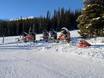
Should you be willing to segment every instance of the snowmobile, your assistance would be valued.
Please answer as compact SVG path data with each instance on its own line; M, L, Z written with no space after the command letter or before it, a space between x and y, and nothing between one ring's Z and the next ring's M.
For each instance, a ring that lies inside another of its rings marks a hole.
M70 33L68 29L64 27L61 29L61 33L58 38L59 41L63 41L69 43L70 43Z
M35 42L36 38L36 34L35 33L31 33L29 34L25 32L21 35L23 36L19 38L16 38L16 42L20 42L18 43L23 42Z
M22 36L22 40L25 42L29 42L34 40L33 36L34 37L32 34L27 34Z
M84 40L80 40L79 44L76 46L79 48L87 48L91 46L91 44Z

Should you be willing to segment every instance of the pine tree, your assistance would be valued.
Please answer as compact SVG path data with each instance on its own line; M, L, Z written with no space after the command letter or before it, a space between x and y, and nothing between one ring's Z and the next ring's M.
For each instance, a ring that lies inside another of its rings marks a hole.
M78 26L80 30L79 33L82 37L87 37L100 36L104 36L104 0L85 0L84 2L85 6L82 11L82 14L78 17L77 22L79 23Z

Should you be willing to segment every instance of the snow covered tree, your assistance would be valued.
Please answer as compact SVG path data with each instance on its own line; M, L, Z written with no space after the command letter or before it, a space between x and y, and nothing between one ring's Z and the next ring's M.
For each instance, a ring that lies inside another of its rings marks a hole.
M84 3L85 5L82 11L82 14L78 17L77 22L79 23L78 26L80 30L79 33L82 37L87 37L100 36L104 36L104 0L85 0Z
M104 6L104 0L84 0L84 2L85 6L89 4L96 4L96 3Z

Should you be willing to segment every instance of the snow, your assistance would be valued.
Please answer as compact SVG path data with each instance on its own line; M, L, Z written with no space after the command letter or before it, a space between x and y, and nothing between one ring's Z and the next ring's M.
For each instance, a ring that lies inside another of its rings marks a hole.
M87 39L88 42L92 44L92 46L88 48L80 48L76 47L80 39L80 37L76 30L75 31L71 31L71 34L72 40L70 44L63 43L51 43L39 41L36 43L29 42L25 43L14 43L16 42L16 38L20 38L19 36L15 37L7 37L5 38L5 42L6 43L2 44L2 38L0 38L0 43L1 41L0 48L0 78L104 78L104 48L103 37L100 37L91 39ZM42 35L41 34L36 36L38 41L40 39Z
M14 21L24 19L24 20L27 19L33 19L35 17L33 16L27 16L29 17L25 17L13 18L9 19L10 21Z

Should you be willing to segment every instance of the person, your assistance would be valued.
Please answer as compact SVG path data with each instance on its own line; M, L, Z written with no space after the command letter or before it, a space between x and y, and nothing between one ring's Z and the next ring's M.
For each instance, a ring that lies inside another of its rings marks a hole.
M47 42L49 38L49 34L47 30L43 30L43 40L45 40Z
M25 32L23 32L22 36L22 40L25 42L27 42L26 36L29 35Z
M50 32L50 39L55 40L57 40L57 33L53 28Z
M33 38L33 42L37 41L36 40L36 33L32 32L31 34Z
M58 40L62 40L68 42L69 44L70 40L70 33L68 29L64 27L61 29L61 33L58 39Z

